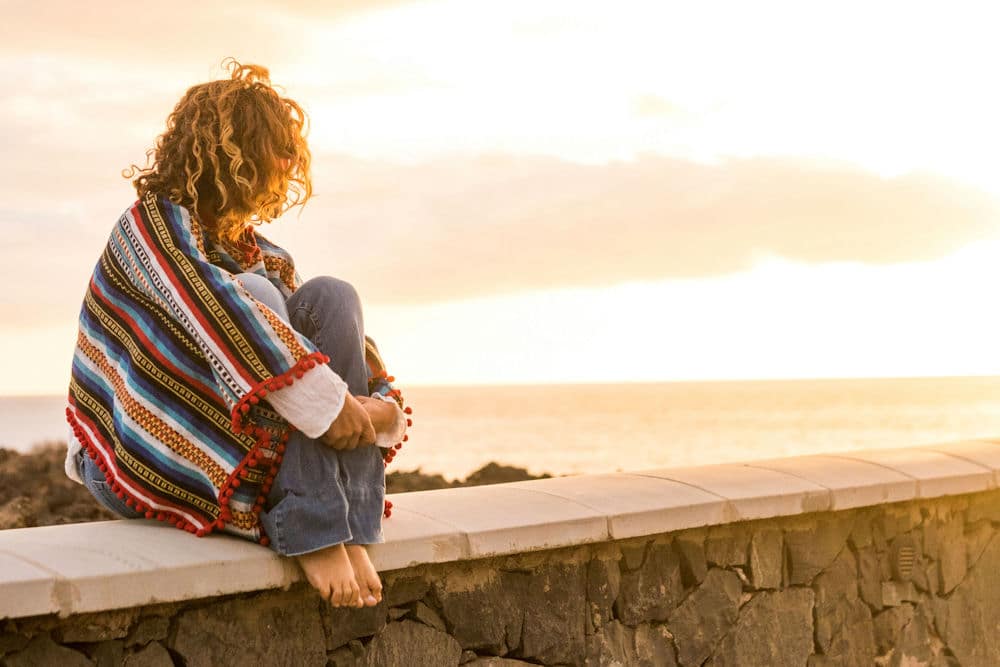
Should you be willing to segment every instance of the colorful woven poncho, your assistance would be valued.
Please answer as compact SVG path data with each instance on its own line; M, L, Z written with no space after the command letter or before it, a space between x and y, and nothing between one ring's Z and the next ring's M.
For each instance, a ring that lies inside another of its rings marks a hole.
M95 460L116 493L141 512L201 536L218 529L267 544L257 516L277 472L291 426L269 406L266 397L329 361L315 346L248 293L232 275L245 270L267 276L287 298L302 284L289 254L251 230L244 256L208 242L187 210L151 193L136 203L118 220L89 284L81 311L66 413L76 441ZM371 340L366 351L373 374L371 390L392 395L402 407L398 390L393 389Z

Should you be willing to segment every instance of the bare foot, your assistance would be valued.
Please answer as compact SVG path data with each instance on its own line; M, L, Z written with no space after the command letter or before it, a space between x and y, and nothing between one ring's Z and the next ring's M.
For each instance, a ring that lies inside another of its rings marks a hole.
M360 589L360 598L365 606L376 606L382 599L382 584L377 572L369 557L365 545L345 545L349 559L353 567L357 583Z
M316 588L320 595L334 606L364 606L360 596L361 590L356 579L355 571L344 544L339 544L313 552L297 556L296 557L310 584Z

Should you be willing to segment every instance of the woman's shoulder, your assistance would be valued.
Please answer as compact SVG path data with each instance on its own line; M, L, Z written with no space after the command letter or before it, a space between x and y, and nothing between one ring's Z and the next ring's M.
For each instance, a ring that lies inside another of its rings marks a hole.
M263 235L255 228L253 231L257 245L265 256L279 258L291 263L293 262L291 254L286 250Z
M141 196L130 204L121 214L119 219L122 223L127 221L139 224L145 224L162 221L171 226L181 225L186 226L190 225L191 215L187 208L170 200L167 196L149 192Z

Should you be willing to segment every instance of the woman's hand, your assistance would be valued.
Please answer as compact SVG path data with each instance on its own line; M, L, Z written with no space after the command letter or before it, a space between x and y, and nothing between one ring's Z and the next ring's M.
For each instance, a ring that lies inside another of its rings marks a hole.
M345 449L350 450L362 445L372 445L375 441L375 428L369 413L361 404L358 399L349 394L345 398L344 406L327 431L318 439L326 445L337 450Z
M388 431L393 428L396 422L398 406L394 403L389 402L375 398L362 396L358 396L357 399L370 418L376 433L383 433Z

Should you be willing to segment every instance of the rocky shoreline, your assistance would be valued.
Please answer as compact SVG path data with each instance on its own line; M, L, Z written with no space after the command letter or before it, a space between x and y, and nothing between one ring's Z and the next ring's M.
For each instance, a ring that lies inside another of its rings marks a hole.
M25 454L0 448L0 529L21 528L116 519L114 515L102 508L90 495L85 488L66 477L64 471L65 443L46 443ZM548 473L535 477L522 468L490 462L470 474L463 480L448 480L439 474L425 474L419 469L404 471L387 471L386 478L387 493L394 493L499 483L551 477Z

